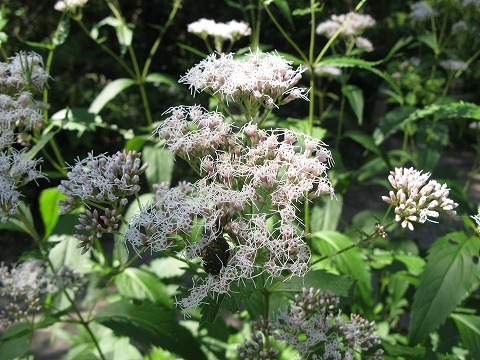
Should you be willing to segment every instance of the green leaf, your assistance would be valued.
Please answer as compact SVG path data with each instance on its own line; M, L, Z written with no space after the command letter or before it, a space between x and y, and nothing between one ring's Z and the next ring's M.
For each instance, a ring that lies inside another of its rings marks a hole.
M100 117L96 116L85 108L65 108L53 114L51 118L52 124L64 130L78 131L78 137L81 137L85 131L93 132L101 121Z
M185 359L200 360L206 360L206 357L200 348L200 345L188 330L178 324L176 313L167 307L146 303L139 305L134 305L124 299L101 308L95 318L96 321L111 329L119 336L128 336L133 340L145 345L155 345L179 355Z
M0 341L0 358L3 360L11 360L21 358L29 353L30 349L31 339L31 324L25 323L19 322L21 323L15 323L6 328Z
M57 200L66 199L66 196L60 192L57 188L49 188L42 191L39 198L39 204L40 212L44 226L45 230L44 238L47 238L51 233L58 221L59 217L58 211L61 207L57 204Z
M355 287L358 294L363 303L368 306L373 306L373 289L371 281L371 275L370 270L358 247L354 247L351 249L324 260L325 264L332 266L337 269L340 273L351 275L357 282ZM323 231L311 233L312 244L313 248L322 256L330 255L336 252L354 244L352 240L341 233L334 231ZM319 265L323 265L322 261Z
M372 72L383 79L389 84L391 88L399 97L403 97L402 93L400 89L393 78L387 73L381 71L373 67L377 65L381 62L371 62L360 59L345 57L330 57L328 58L323 58L319 63L319 65L326 65L338 67L356 67L364 69Z
M271 0L280 10L292 29L294 29L294 25L291 11L288 2L288 0Z
M397 40L397 41L393 46L387 55L383 60L383 64L389 61L393 56L398 51L402 48L407 45L413 41L413 37L411 36L407 36L409 37L403 37Z
M133 151L131 150L137 151L137 152L142 150L143 147L147 140L145 137L140 136L136 136L128 140L125 145L125 150L128 151Z
M455 322L460 333L461 338L462 342L469 352L470 358L475 359L480 359L480 317L478 316L462 314L452 314L451 316Z
M88 112L95 114L98 114L104 108L107 103L113 99L119 94L126 89L136 84L134 80L129 78L121 78L113 81L108 84L107 85L94 100L88 109Z
M51 242L59 242L49 251L49 257L54 269L58 270L64 268L65 266L71 268L80 273L85 273L91 270L91 261L87 255L81 255L81 251L75 247L77 246L78 240L72 236L66 235L51 235L48 240Z
M112 17L106 17L96 25L99 28L105 25L110 26L114 28L116 32L118 42L121 48L121 52L123 55L126 51L128 46L132 45L133 33L132 28L134 27L133 24L125 23L124 19L120 19Z
M4 230L21 232L29 234L32 238L36 238L36 234L32 233L31 229L25 225L22 221L16 218L10 218L6 223L0 222L0 230ZM30 209L22 200L18 206L20 209L21 213L25 214L28 222L31 224L34 224L33 217Z
M387 139L392 135L399 131L403 131L403 129L407 122L407 118L416 110L416 108L407 106L401 106L403 107L398 107L389 112L383 117L381 119L378 127L374 130L373 135L374 140L376 145L379 145Z
M350 275L336 275L323 270L310 270L304 277L293 277L290 279L281 283L277 286L274 286L269 290L273 292L286 292L301 293L303 288L308 288L320 289L324 291L328 290L334 293L338 296L344 297L348 297L351 295L351 291L354 284L354 281Z
M371 135L358 130L352 130L345 133L344 136L349 138L353 140L361 145L366 149L378 155L380 155L381 151L375 143Z
M155 303L156 302L161 303L168 307L173 307L172 301L166 289L165 284L160 281L155 275L143 269L128 267L121 273L115 277L115 284L120 294L129 299L148 300Z
M416 135L417 145L418 143L417 152L418 159L416 164L417 168L427 171L432 171L435 167L440 159L444 148L449 144L449 129L447 125L443 123L430 121L423 121L418 123L418 129Z
M336 230L340 219L343 207L343 197L337 193L336 198L322 197L315 199L313 203L314 205L311 211L310 230L313 232L325 230Z
M64 17L61 19L63 19L58 25L54 35L53 36L52 43L56 46L62 45L67 39L70 31L70 18L68 17Z
M55 133L52 132L42 136L38 142L31 148L26 152L24 153L22 157L25 161L28 160L32 160L37 154L37 153L41 151L48 142L52 139L55 134Z
M180 85L176 79L175 79L171 76L165 74L159 73L152 73L148 75L147 76L145 80L145 81L151 83L159 84L163 84L178 88L180 87Z
M417 110L411 113L405 120L407 122L412 121L435 115L438 119L455 118L463 118L467 119L480 120L480 106L476 104L461 101L459 102L454 102L442 105L433 104Z
M467 297L472 289L479 286L480 280L480 265L475 260L480 251L480 243L475 235L469 238L462 232L454 232L437 239L429 251L426 266L415 294L412 306L409 330L409 339L411 343L418 343L427 337L430 333L438 328L461 301Z
M362 125L363 119L364 102L363 91L358 87L354 85L346 85L341 88L342 93L347 99L358 121L358 125Z
M174 165L174 156L169 150L162 147L157 146L145 145L142 151L142 160L149 165L145 172L146 177L149 185L157 184L163 182L169 182L171 181Z

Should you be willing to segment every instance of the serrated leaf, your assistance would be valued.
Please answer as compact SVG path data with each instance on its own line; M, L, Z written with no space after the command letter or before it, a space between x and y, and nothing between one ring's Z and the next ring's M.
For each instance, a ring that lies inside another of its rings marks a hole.
M58 221L59 217L58 211L61 207L57 204L57 200L66 199L66 196L60 192L57 188L49 188L42 191L39 198L39 204L40 212L44 226L45 230L44 238L47 238L51 233Z
M32 332L31 324L25 323L19 322L21 323L15 323L6 328L0 340L0 355L2 360L11 360L21 358L29 353L31 344L31 330Z
M374 140L376 145L379 145L387 139L392 135L399 131L402 131L407 122L407 118L417 109L415 107L403 106L402 107L398 107L392 110L383 116L380 120L379 126L374 130L373 135Z
M148 145L143 147L142 154L142 158L143 162L150 164L149 165L145 172L146 177L149 185L157 184L163 182L170 182L172 177L173 170L174 164L174 155L167 149L161 147Z
M467 348L469 352L470 358L475 359L480 359L480 316L461 314L452 314L451 316L455 322L460 333L463 345Z
M80 273L84 273L91 270L90 261L89 257L86 255L81 255L81 251L75 247L77 246L78 240L72 236L66 235L52 235L47 239L51 242L59 242L49 251L49 257L54 269L58 270L67 267L71 268Z
M209 298L206 300L209 301L201 306L201 313L202 315L200 323L214 323L219 310L222 308L227 310L231 312L238 310L237 303L234 297L229 295L223 294L219 294L215 299Z
M373 289L371 281L371 275L370 270L358 247L353 248L323 261L331 264L334 268L338 269L340 273L352 276L357 282L355 286L362 301L368 306L373 306ZM325 256L336 252L354 244L352 240L341 233L334 231L323 231L311 233L312 245L320 255Z
M480 120L480 106L476 104L460 101L462 102L454 102L446 104L441 105L433 104L417 110L413 112L406 118L406 122L412 121L434 115L439 119L454 118L463 118L476 120Z
M355 58L343 57L330 57L328 58L323 58L317 65L326 65L338 67L356 67L364 69L370 71L376 75L380 77L388 83L397 96L401 98L403 97L401 89L398 86L393 78L388 73L380 71L374 67L381 62L371 62L364 60Z
M427 257L427 263L414 297L412 306L409 330L409 339L411 343L418 343L439 327L460 302L468 296L470 291L480 283L480 265L473 259L480 253L480 243L475 236L468 238L464 232L454 232L437 239L431 248Z
M349 297L354 281L352 277L348 275L336 275L323 270L311 270L303 277L293 277L277 286L273 286L270 291L281 292L286 292L301 293L303 288L308 288L320 289L324 291L328 290L334 293L338 296L345 297Z
M125 269L124 271L115 277L115 284L120 294L129 299L146 300L161 303L168 307L172 307L173 304L164 284L153 274L143 269L130 267Z
M119 94L126 89L134 85L135 85L135 80L128 78L121 78L113 81L108 84L107 85L94 100L88 109L88 112L95 114L98 114L105 106L109 102L113 99Z
M363 121L364 102L363 91L358 87L354 85L346 85L341 88L342 93L347 99L358 121L358 125L362 125Z
M135 305L124 300L107 305L99 310L94 320L111 329L118 335L123 336L128 336L133 340L145 345L155 345L179 355L185 359L200 360L206 360L206 357L200 348L200 345L188 330L178 324L175 312L163 306L146 303L139 305Z

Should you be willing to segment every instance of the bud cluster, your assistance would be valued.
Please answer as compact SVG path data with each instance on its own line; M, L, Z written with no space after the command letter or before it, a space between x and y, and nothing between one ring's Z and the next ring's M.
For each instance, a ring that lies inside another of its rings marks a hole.
M29 259L20 264L14 264L10 269L2 263L0 267L0 295L4 297L12 300L0 314L0 325L6 326L14 322L25 321L29 321L29 316L41 310L41 301L44 295L54 293L61 289L73 288L80 286L80 275L70 269L65 268L55 274L49 272L46 265L43 261L36 259Z
M290 306L278 316L273 326L276 330L274 334L275 339L284 341L296 349L304 356L312 354L314 359L330 359L334 358L351 359L356 352L364 354L374 351L369 358L374 359L381 359L382 349L377 349L380 344L379 338L372 333L376 330L374 322L369 322L356 314L351 314L349 321L342 316L338 308L340 300L332 292L302 288L302 294L295 295L295 299L290 302Z
M412 222L424 223L426 220L431 221L431 217L435 218L439 217L439 212L443 212L455 215L456 211L454 209L459 205L449 198L449 190L446 184L441 184L434 180L429 180L431 173L423 173L413 168L396 168L395 171L391 171L388 180L396 192L390 191L389 196L382 196L383 201L395 206L395 220L401 223L403 228L408 227L412 232L414 228Z
M62 180L58 188L60 192L67 196L67 199L58 201L58 205L62 207L59 211L59 214L65 214L83 204L95 206L100 205L105 205L123 209L129 203L127 198L137 193L140 189L139 183L140 177L148 166L147 164L141 164L141 154L135 151L123 152L118 151L115 155L109 156L102 154L95 156L91 152L84 160L78 160L75 165L70 167L70 170L67 175L68 180Z
M237 348L237 354L243 359L262 358L273 358L276 354L274 348L270 345L272 341L264 341L270 337L287 344L299 352L303 358L320 359L353 359L356 352L371 359L379 360L384 351L378 348L381 343L378 337L372 333L376 330L374 322L369 322L358 315L352 314L348 320L342 315L338 308L339 298L329 291L324 292L320 290L302 288L302 294L296 294L289 306L278 314L275 319L260 319L260 322L253 322L254 333L251 341L245 339L244 345ZM271 357L264 356L271 353Z

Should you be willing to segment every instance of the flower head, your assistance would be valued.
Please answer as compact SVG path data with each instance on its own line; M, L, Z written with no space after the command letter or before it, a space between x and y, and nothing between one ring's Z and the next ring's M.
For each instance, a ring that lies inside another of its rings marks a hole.
M326 21L319 24L316 29L316 33L330 38L343 26L339 34L341 36L357 36L362 34L366 28L374 26L376 22L370 15L351 12L339 15L332 15L330 19Z
M395 206L395 220L401 223L403 228L414 229L412 222L424 223L426 220L433 221L429 218L435 218L439 217L439 212L443 212L455 215L456 213L453 209L459 205L449 198L449 190L446 184L441 185L436 180L428 180L431 174L429 173L422 174L422 172L412 168L396 168L388 177L390 183L397 192L391 191L389 196L382 196L383 201Z
M353 359L354 354L358 352L372 359L380 359L384 351L378 348L381 343L378 336L374 335L375 323L367 321L357 314L352 314L348 320L343 317L338 309L339 298L329 291L324 292L320 290L302 288L302 294L296 294L288 307L279 313L275 320L261 318L259 322L252 322L254 333L251 341L245 339L244 346L237 347L237 354L242 358L264 358L263 353L275 354L275 349L271 346L267 348L266 344L271 343L264 340L272 337L291 346L301 354L302 358L321 359Z
M420 1L411 5L411 11L409 15L412 20L417 21L424 21L432 17L437 15L437 11L432 8L428 3L424 1Z
M112 156L108 156L103 154L95 156L91 152L84 160L78 160L76 164L70 167L70 170L67 175L68 180L62 180L60 186L58 187L59 191L66 195L68 199L58 201L58 204L63 207L59 211L60 214L65 214L71 211L83 203L89 205L103 204L110 205L118 204L123 208L128 202L128 197L137 193L140 189L139 183L140 179L140 175L144 172L148 165L142 164L140 158L141 154L134 151L124 152L118 152Z
M57 1L54 6L55 10L64 12L65 11L73 11L77 9L77 8L81 8L89 1L87 0L60 0L62 1Z
M192 93L205 91L226 101L233 101L243 105L248 111L252 118L262 106L269 109L290 101L293 97L307 99L303 89L295 88L295 86L301 78L301 74L306 68L294 69L289 61L274 53L263 53L258 50L247 55L246 59L240 60L233 59L233 54L212 54L188 71L184 76L180 78L180 82L189 85ZM293 89L298 89L294 93Z
M372 42L368 39L360 36L355 38L355 44L357 47L362 49L366 51L367 52L372 52L373 50L373 46Z
M251 30L250 26L246 23L241 21L232 20L226 23L216 22L213 20L202 18L188 25L187 31L205 39L207 36L211 36L215 38L222 38L220 39L235 41L242 37L251 35Z
M24 321L28 321L30 315L41 309L40 301L45 294L50 293L54 293L61 288L72 288L79 285L80 275L67 268L64 268L56 273L49 272L46 265L43 261L36 259L29 259L19 264L14 264L10 269L2 263L0 266L0 296L13 300L6 308L0 312L0 325L7 325L14 322Z
M455 71L464 70L466 69L468 65L463 61L457 60L447 59L449 60L444 60L440 62L440 65L445 69L451 71Z

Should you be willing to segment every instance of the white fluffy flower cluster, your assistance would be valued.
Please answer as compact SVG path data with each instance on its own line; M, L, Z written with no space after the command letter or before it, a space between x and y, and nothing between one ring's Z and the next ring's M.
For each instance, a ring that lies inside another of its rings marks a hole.
M444 60L440 62L440 64L445 70L454 71L464 70L469 66L463 61L459 60L447 59L449 60Z
M21 52L11 59L10 63L0 63L0 189L0 218L4 222L16 213L21 195L18 188L43 176L36 168L41 161L28 157L26 149L18 150L12 146L17 139L28 138L27 131L40 127L43 119L38 105L33 99L33 95L43 90L44 85L48 78L48 74L44 71L42 58L38 54Z
M173 245L178 236L185 239L195 225L204 227L203 235L196 241L186 240L185 256L190 261L201 258L209 277L199 280L188 296L177 302L184 309L198 306L210 294L228 293L231 282L252 278L263 272L273 277L278 277L286 270L290 275L301 276L307 271L310 254L297 213L297 205L312 198L324 195L332 195L334 191L326 173L333 163L331 154L320 140L289 130L267 131L250 122L239 130L243 139L233 136L216 122L222 118L216 113L205 113L203 109L196 106L175 108L169 111L172 115L167 125L163 125L156 131L173 147L172 151L178 154L179 143L190 151L182 153L186 158L201 153L198 169L204 178L186 187L169 189L159 186L156 195L157 205L148 207L132 220L125 234L125 240L135 247L150 247L155 251L163 250ZM221 142L215 133L217 128L222 133ZM177 130L173 125L177 119L180 125ZM184 122L187 116L196 121Z
M21 52L11 58L9 63L0 63L0 89L2 93L9 94L16 93L21 90L25 91L36 92L41 91L49 78L48 74L44 69L42 57L34 52Z
M449 198L449 190L446 184L441 184L434 180L427 181L430 177L430 173L421 174L423 173L413 168L396 168L395 171L391 171L388 180L396 192L390 191L389 196L382 196L383 201L395 206L395 220L401 223L403 228L414 229L412 222L424 223L426 220L433 221L429 218L438 218L440 211L455 215L457 211L453 210L459 205Z
M452 25L451 30L452 35L458 34L464 32L468 30L468 26L467 23L463 20L459 20L461 21L458 21Z
M89 0L60 0L62 1L57 1L54 6L55 10L64 12L65 11L70 11L75 10L84 6L88 1Z
M38 165L43 161L40 159L29 159L25 157L25 150L19 151L11 147L8 151L2 151L0 154L0 216L2 222L6 222L10 217L16 213L18 205L20 201L21 194L18 190L18 188L34 180L44 177L40 170L37 170Z
M229 144L235 142L231 133L231 125L226 122L222 114L218 112L207 112L204 108L197 106L180 106L171 108L163 114L172 114L153 132L165 140L171 152L185 159L192 159L210 154L216 149L220 147L228 148Z
M301 74L306 68L294 69L289 61L274 53L263 53L259 50L248 54L245 59L238 60L233 58L234 53L216 55L212 54L191 69L180 79L180 83L188 84L193 94L197 92L205 91L226 101L230 100L239 104L242 109L246 111L249 120L258 112L261 106L270 109L289 102L297 98L309 99L305 96L306 91L295 86L301 78Z
M61 288L72 288L80 285L80 275L70 269L65 268L55 274L47 271L47 266L43 261L36 259L29 259L19 264L14 264L10 269L2 263L0 266L0 296L13 301L5 306L5 309L0 312L0 325L7 325L14 322L23 321L28 321L31 312L35 312L39 310L42 296L48 293L54 293Z
M339 28L343 26L342 30L341 30L339 35L344 37L357 36L361 35L365 29L373 26L377 23L370 15L366 14L362 14L351 12L339 15L332 15L330 19L319 24L316 29L316 33L330 38L337 32Z
M215 38L220 38L226 40L235 41L242 37L251 35L251 30L250 26L246 23L241 21L232 20L226 23L216 22L213 20L202 18L188 25L187 31L196 35L204 39L208 36L211 36Z
M410 6L411 10L409 15L412 20L417 21L424 21L435 16L439 13L431 7L428 3L424 1L420 1L420 2L415 3Z
M339 76L343 73L342 72L341 68L333 66L320 64L314 67L314 73L320 76L335 77Z
M261 356L267 351L272 354L277 354L272 345L266 351L264 344L263 337L267 338L272 337L291 346L301 354L303 358L322 360L335 359L354 359L354 355L360 355L364 358L375 360L382 359L383 350L379 348L381 342L378 336L374 334L376 323L367 321L357 314L351 314L349 321L343 318L338 308L339 298L329 291L324 292L320 290L302 288L302 294L296 294L294 300L291 300L289 306L278 314L275 321L261 318L260 322L253 322L252 327L258 333L252 335L252 341L244 339L244 346L237 347L237 353L242 359L253 358L265 358Z
M67 200L59 200L57 204L63 207L59 210L59 214L66 214L82 204L93 205L110 205L119 204L122 209L128 202L128 197L137 193L140 189L139 183L141 174L147 169L147 164L141 164L141 154L135 151L123 152L118 151L115 155L109 156L102 154L95 156L91 153L84 159L77 161L75 165L70 167L70 170L67 175L68 180L62 180L58 187L59 191L67 196Z
M471 5L472 6L480 8L480 0L463 0L462 5L466 7Z
M368 39L364 37L359 36L355 38L355 45L359 48L360 48L366 51L367 52L372 52L374 48L372 42Z

